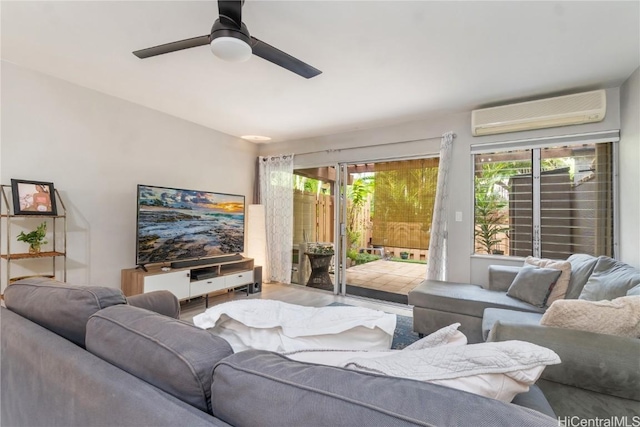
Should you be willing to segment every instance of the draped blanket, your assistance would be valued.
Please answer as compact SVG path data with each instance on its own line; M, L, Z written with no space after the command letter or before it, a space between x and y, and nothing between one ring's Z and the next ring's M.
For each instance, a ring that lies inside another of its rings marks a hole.
M194 325L203 329L208 329L229 341L235 352L251 348L280 352L292 351L302 349L339 349L386 350L390 349L396 324L396 315L360 307L308 307L290 304L279 301L262 299L260 300L240 300L217 305L194 317Z

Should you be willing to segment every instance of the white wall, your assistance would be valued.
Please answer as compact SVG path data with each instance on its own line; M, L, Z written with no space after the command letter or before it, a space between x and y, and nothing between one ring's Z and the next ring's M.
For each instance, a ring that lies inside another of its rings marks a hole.
M136 185L143 184L242 194L251 202L257 147L253 144L183 120L2 61L1 66L1 113L0 182L9 184L11 178L50 181L60 191L69 211L68 226L68 282L76 284L90 284L120 288L120 269L135 267L136 211Z
M450 177L451 181L448 222L449 226L449 281L487 283L487 265L493 263L514 264L523 262L508 260L503 257L473 256L473 238L472 229L473 213L471 144L475 144L592 132L620 128L620 101L618 88L607 89L607 114L604 121L597 123L481 137L472 137L471 132L471 112L467 112L438 117L426 117L422 120L397 125L289 142L264 145L260 146L260 155L271 155L283 153L302 153L321 150L331 150L327 152L294 156L296 167L328 165L337 162L361 161L428 154L437 154L439 150L439 136L446 131L453 131L458 136L454 139ZM421 140L416 142L378 147L375 145L399 141ZM462 212L462 222L455 222L455 211ZM638 191L624 196L637 201ZM621 170L621 179L625 179L630 170ZM350 147L362 147L355 150L339 150ZM622 238L627 240L628 236L622 233Z
M621 136L619 156L620 160L620 183L619 187L621 196L620 203L620 227L622 236L620 248L620 259L640 269L640 69L639 67L623 85L620 90L621 106Z

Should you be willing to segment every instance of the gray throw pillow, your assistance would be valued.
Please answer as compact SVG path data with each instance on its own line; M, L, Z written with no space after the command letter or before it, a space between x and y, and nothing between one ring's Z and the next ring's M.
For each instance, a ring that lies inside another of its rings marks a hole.
M544 307L550 294L552 289L562 272L561 270L546 268L540 268L524 266L520 270L513 281L507 292L508 295L538 307Z
M127 372L161 389L179 399L203 411L211 413L211 386L213 367L222 359L234 353L226 340L191 324L140 308L127 305L120 305L107 308L96 313L90 318L87 324L86 346L88 351Z
M598 258L587 254L572 254L567 260L571 265L571 271L570 282L564 299L577 299L594 269L597 262Z
M591 301L610 300L627 295L627 292L640 284L640 270L637 269L627 264L605 256L600 256L591 275L588 280L579 296L579 299Z

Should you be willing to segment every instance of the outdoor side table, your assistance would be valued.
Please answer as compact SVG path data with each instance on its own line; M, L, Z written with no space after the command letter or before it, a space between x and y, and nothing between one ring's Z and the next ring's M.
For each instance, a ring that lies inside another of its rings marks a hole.
M308 281L307 286L327 289L327 287L334 288L329 273L329 267L333 254L318 254L305 252L310 262L312 270Z

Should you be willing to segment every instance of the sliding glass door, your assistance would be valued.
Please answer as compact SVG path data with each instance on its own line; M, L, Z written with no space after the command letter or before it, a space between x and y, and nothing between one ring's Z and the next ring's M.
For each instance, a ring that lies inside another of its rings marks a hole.
M427 158L366 162L341 163L331 166L296 170L296 189L294 195L294 209L293 282L343 295L354 295L403 303L407 303L407 293L425 278L431 223L437 183L438 157Z

